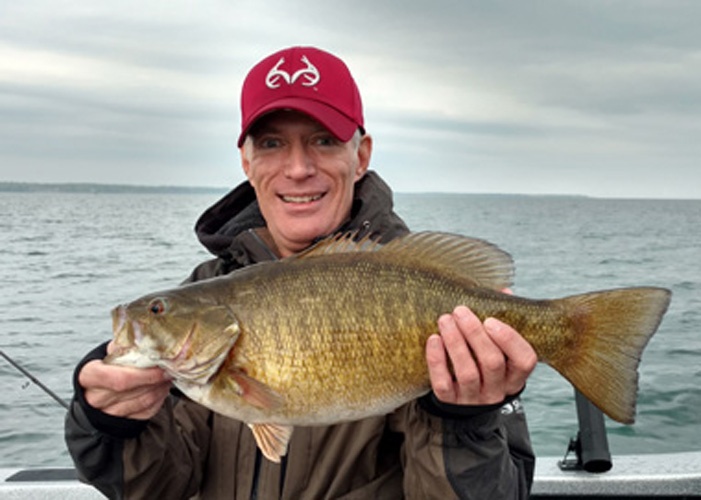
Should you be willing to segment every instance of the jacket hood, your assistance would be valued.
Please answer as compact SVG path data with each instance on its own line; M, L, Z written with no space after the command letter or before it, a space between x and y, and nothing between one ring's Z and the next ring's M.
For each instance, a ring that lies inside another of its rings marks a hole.
M225 257L230 254L238 236L250 230L265 227L266 223L260 211L253 187L246 181L235 188L203 213L195 224L195 231L200 242L213 254L219 257ZM336 232L343 232L349 230L361 230L361 236L377 234L390 234L390 239L394 236L394 232L404 233L408 230L402 221L393 211L392 191L376 172L370 170L355 185L355 191L350 221L341 226Z

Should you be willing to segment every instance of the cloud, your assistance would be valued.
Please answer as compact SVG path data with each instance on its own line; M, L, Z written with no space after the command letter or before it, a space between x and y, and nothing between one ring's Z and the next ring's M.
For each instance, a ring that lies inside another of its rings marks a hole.
M76 1L56 6L43 0L16 2L0 0L0 180L92 181L224 185L241 180L234 141L239 129L239 88L248 69L262 57L286 45L311 44L336 52L348 62L363 92L368 128L375 137L375 164L401 190L451 190L561 192L622 196L653 196L658 193L701 198L697 169L701 92L701 35L695 25L701 13L701 4L683 1L504 1L448 1L432 4L384 0L370 3L311 0L302 9L291 3L242 1L98 2ZM428 164L436 171L427 183L425 169Z

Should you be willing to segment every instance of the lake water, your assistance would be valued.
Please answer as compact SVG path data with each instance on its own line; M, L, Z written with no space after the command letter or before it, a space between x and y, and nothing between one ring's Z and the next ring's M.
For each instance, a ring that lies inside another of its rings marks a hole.
M669 312L642 358L637 420L633 427L607 420L612 455L620 454L701 450L701 201L617 200L564 197L533 197L399 194L396 208L414 230L433 229L483 237L512 253L517 268L514 292L527 297L548 298L618 286L652 285L670 288L674 293ZM73 367L89 349L111 336L110 310L115 304L179 283L197 263L209 257L197 241L191 228L198 215L219 197L215 194L138 194L0 193L0 348L66 400L70 399ZM0 358L0 467L72 465L63 442L64 409ZM566 381L545 365L538 366L523 397L537 455L562 455L577 428L573 391Z

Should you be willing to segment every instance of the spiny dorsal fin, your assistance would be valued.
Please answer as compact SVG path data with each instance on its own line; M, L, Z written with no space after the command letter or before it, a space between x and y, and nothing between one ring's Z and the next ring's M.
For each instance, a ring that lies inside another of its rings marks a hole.
M378 240L371 240L368 235L357 241L355 239L358 231L352 231L331 236L318 242L318 243L294 256L293 259L299 259L315 257L325 255L340 253L365 252L374 251L382 247Z
M468 278L476 285L500 291L511 286L513 282L514 267L511 256L496 246L484 240L447 233L427 231L407 234L384 245L372 240L367 236L357 242L353 239L356 233L348 233L328 238L293 258L309 258L338 253L373 252L381 252L391 256L392 262L400 262L418 267Z

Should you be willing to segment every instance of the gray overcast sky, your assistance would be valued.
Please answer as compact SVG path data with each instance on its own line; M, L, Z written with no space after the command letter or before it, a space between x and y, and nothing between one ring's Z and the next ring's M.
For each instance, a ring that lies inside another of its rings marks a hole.
M0 181L85 182L172 185L231 186L243 180L235 141L239 130L239 90L246 73L260 58L289 45L315 45L340 55L351 67L363 95L367 128L375 140L373 164L397 191L434 191L579 194L614 197L701 198L701 2L668 0L437 1L431 2L306 0L302 3L286 1L142 0L96 1L0 0Z

